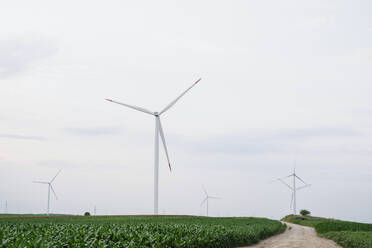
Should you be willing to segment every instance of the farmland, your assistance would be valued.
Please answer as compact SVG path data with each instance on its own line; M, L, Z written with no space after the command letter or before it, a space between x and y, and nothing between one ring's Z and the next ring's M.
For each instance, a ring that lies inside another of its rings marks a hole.
M292 223L314 227L319 235L325 238L331 239L345 248L372 248L372 224L368 224L330 219L314 217L305 217L295 216L291 215L284 218L283 221L291 222Z
M0 220L0 247L85 247L202 247L235 247L253 244L272 235L283 232L286 228L280 222L262 218L217 218L182 216L99 216L95 217L34 217L4 218Z

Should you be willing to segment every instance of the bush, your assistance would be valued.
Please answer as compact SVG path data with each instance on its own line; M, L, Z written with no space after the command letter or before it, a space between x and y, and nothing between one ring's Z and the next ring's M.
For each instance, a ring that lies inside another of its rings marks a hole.
M300 214L303 216L308 216L312 213L311 212L305 209L304 209L300 211Z
M90 212L86 212L85 211L84 216L91 216Z

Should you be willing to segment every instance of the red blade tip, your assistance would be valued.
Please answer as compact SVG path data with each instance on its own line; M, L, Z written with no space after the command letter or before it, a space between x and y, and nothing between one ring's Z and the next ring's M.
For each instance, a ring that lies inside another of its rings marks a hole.
M111 102L113 101L110 99L104 99Z

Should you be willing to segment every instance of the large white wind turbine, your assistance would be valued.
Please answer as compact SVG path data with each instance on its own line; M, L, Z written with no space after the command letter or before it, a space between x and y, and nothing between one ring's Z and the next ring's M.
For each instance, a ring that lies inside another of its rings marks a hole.
M158 189L159 181L158 183L159 169L159 135L160 135L163 145L168 162L169 168L171 172L171 166L169 158L166 144L163 130L160 119L160 116L169 109L183 96L202 79L199 79L194 83L185 91L162 110L159 112L153 112L144 108L126 104L109 99L105 99L108 101L128 107L138 111L152 115L155 117L155 145L154 168L154 214L157 215L158 213Z
M296 195L298 190L300 190L310 186L312 185L307 183L299 177L296 173L296 169L294 167L293 173L283 178L278 178L279 181L289 188L292 192L290 207L291 209L293 206L293 212L295 216L297 213L296 207L297 207L296 203L297 197ZM291 186L287 183L284 180L284 179L292 177L293 179L293 185ZM301 182L302 186L298 187L296 185L296 179L297 179Z
M207 215L208 217L209 215L209 199L221 199L218 197L216 197L208 195L208 194L205 188L203 187L205 186L202 187L206 197L205 198L201 203L200 206L202 206L206 201Z
M53 193L56 199L58 199L58 198L54 190L52 185L53 181L54 181L61 171L62 170L59 170L56 175L52 178L52 180L48 182L40 181L33 181L33 183L47 184L48 186L48 193L47 210L47 215L51 214L50 213L50 191L52 190Z

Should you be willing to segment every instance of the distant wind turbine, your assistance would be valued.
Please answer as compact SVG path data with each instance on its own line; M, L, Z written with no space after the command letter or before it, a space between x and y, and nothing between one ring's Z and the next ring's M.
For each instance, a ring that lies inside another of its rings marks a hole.
M207 215L208 217L209 215L209 199L221 199L218 197L216 197L208 195L208 194L205 188L204 189L204 185L202 188L204 192L206 197L205 198L201 203L200 206L202 206L206 201Z
M47 215L51 214L50 213L50 191L51 189L56 199L58 199L58 198L54 190L52 185L53 181L54 181L61 171L62 170L59 170L56 175L52 178L52 180L48 182L38 181L33 181L33 183L46 184L48 185L48 192Z
M297 208L296 210L297 204L297 197L296 195L298 190L300 190L310 186L312 185L307 183L299 177L296 173L296 168L294 167L293 173L283 178L279 178L277 179L292 191L292 193L290 207L291 209L293 206L293 212L295 216L297 213ZM291 177L293 177L293 185L291 186L283 180ZM298 187L296 185L296 179L297 179L301 182L302 186Z
M160 116L169 109L182 97L202 79L199 79L193 84L185 91L178 97L165 107L162 111L158 112L153 112L144 108L126 104L109 99L105 100L118 104L119 104L132 109L155 116L155 145L154 168L154 215L158 215L158 187L159 183L158 179L159 175L159 135L160 135L163 145L168 162L169 169L172 170L170 162L167 148L166 144L163 130L160 119Z

